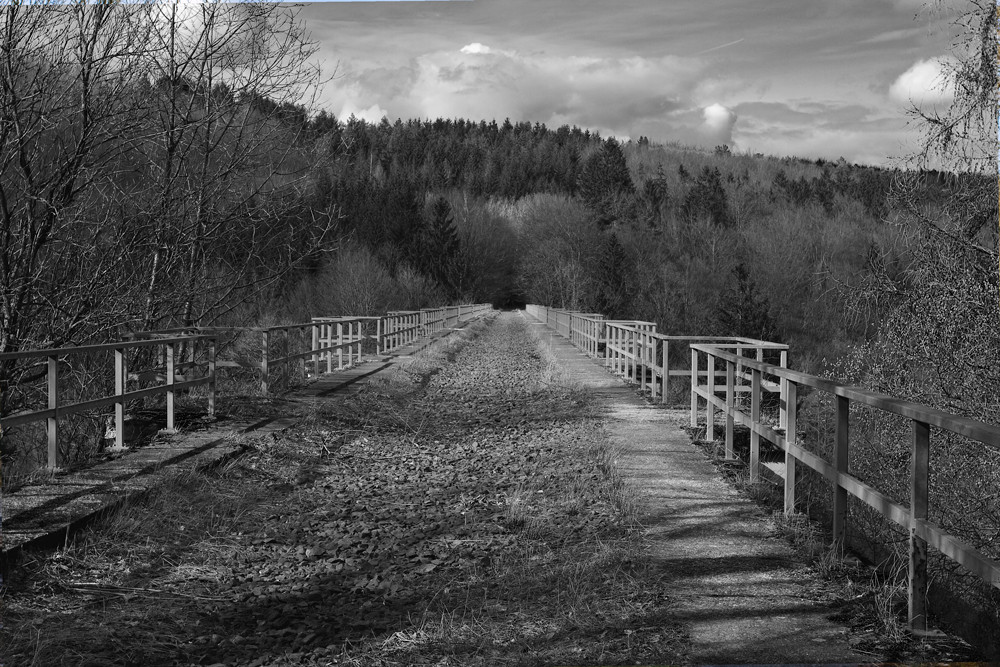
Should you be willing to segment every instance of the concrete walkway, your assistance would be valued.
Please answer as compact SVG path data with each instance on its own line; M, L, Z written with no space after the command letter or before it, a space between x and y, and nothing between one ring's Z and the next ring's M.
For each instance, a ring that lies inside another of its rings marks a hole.
M616 377L543 324L525 315L533 331L548 345L568 380L574 381L596 394L606 413L607 429L622 452L618 461L623 473L638 490L644 505L641 520L646 527L653 559L670 585L678 619L688 627L691 641L690 662L705 664L871 663L879 658L851 651L846 628L826 618L835 611L817 599L824 584L783 539L775 537L764 512L725 483L705 455L680 428L687 423L689 412L654 407Z

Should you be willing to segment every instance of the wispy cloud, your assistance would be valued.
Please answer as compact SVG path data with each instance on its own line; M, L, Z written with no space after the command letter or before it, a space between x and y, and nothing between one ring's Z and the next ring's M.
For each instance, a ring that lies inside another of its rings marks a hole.
M729 47L740 43L746 40L745 38L741 38L730 42L706 49L695 54L697 56L698 56L715 51Z

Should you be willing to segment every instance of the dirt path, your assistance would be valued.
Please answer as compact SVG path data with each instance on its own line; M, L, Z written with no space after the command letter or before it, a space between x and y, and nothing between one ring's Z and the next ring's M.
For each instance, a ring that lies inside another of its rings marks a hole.
M654 565L665 577L675 616L687 629L691 643L686 658L695 663L849 663L877 661L879 657L852 651L846 628L827 618L834 613L824 589L829 588L794 552L788 542L776 536L774 526L759 508L739 495L721 479L702 451L696 448L682 429L688 412L655 408L563 339L528 317L534 331L548 346L565 373L598 397L605 411L607 431L621 449L617 462L625 478L639 490L643 505L640 521L644 524Z

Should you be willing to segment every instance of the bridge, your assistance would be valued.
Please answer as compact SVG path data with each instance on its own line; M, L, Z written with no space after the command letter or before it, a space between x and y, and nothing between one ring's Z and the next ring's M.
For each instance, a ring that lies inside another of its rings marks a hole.
M44 423L47 468L59 470L60 418L113 406L114 448L126 445L126 405L163 394L165 431L175 430L175 397L183 390L204 400L206 418L216 410L221 372L252 372L263 394L299 381L301 387L288 395L304 401L329 400L471 324L481 319L509 328L519 322L549 349L561 374L600 400L613 439L621 446L620 464L631 484L639 489L647 537L652 541L655 560L669 576L690 630L691 656L698 661L764 662L867 661L872 657L854 652L843 629L827 619L822 608L800 604L809 576L787 546L769 536L765 520L752 504L734 494L681 427L719 443L722 462L737 456L737 425L750 433L747 460L751 482L769 478L781 485L786 515L799 512L796 479L808 469L831 482L832 532L826 537L836 550L845 547L851 497L908 531L910 560L907 580L910 627L918 633L927 629L927 550L932 549L1000 588L1000 564L927 519L932 426L1000 450L1000 428L788 368L788 346L748 338L666 336L652 322L608 320L604 316L529 305L524 314L496 314L483 304L445 309L388 314L374 318L319 318L309 323L252 330L192 329L149 332L109 345L0 354L0 363L32 360L45 369L46 407L3 417L3 428ZM4 497L4 550L67 539L72 526L130 492L148 489L163 468L207 457L225 457L225 438L211 428L138 450L96 469L60 474ZM867 406L911 421L910 505L900 503L849 472L851 404ZM76 401L60 392L60 370L72 355L110 356L114 385L113 394ZM836 429L829 461L807 447L799 434L798 399L805 390L831 395ZM260 359L222 358L247 334L259 337ZM281 417L238 425L243 430L284 428ZM128 368L129 354L150 349L142 369ZM682 383L685 406L678 408L674 399Z

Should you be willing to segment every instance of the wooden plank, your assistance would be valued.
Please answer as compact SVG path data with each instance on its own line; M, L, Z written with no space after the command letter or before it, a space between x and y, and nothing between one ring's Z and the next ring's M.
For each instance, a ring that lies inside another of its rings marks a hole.
M935 524L925 520L916 520L915 527L916 535L975 574L979 576L992 586L1000 589L1000 562L986 556L976 549L956 537L952 536Z

